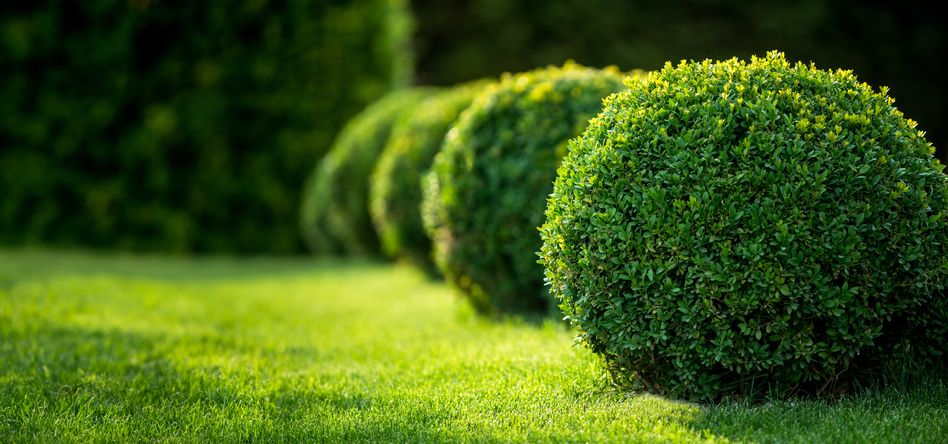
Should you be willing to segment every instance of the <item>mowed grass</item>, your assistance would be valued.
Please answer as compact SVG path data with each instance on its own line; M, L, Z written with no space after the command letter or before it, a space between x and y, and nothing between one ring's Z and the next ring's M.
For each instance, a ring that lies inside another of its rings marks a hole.
M699 406L648 395L612 391L595 357L573 342L573 332L555 322L493 321L480 319L443 284L430 281L412 269L385 264L297 259L191 259L11 251L0 253L0 442L182 441L447 442L611 441L616 442L948 442L948 386L939 374L912 386L904 384L847 396L835 402L807 401Z

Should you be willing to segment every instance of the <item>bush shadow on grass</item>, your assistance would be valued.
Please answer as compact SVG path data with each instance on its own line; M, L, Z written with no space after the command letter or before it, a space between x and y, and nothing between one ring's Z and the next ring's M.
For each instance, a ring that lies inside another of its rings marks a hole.
M936 369L909 367L900 371L891 370L886 373L895 376L874 386L853 388L850 393L835 397L795 397L787 399L755 400L748 398L711 404L699 404L617 387L611 381L601 361L598 361L600 379L576 384L570 396L578 402L599 403L625 399L635 402L658 402L662 407L668 403L682 405L689 414L678 414L664 417L661 421L681 424L691 431L694 437L717 438L738 442L861 443L869 442L948 442L948 367L944 366Z
M706 407L691 426L697 431L707 432L736 441L795 442L948 442L948 378L943 371L927 369L877 387L863 388L837 398L795 398L759 403L748 401L730 401Z

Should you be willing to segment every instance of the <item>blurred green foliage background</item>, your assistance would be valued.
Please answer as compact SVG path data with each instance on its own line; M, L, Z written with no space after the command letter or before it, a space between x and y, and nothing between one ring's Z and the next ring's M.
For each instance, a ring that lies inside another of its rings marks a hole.
M945 160L948 132L944 128L946 95L941 60L948 44L945 19L928 3L801 0L796 2L717 0L646 1L572 0L413 0L409 6L398 0L4 0L0 10L0 245L40 244L145 250L291 253L303 251L296 218L303 182L348 118L388 90L411 83L443 85L571 60L592 66L617 65L622 69L659 67L667 60L741 57L780 48L792 59L813 61L823 68L846 67L874 86L888 85L906 115L918 121Z
M899 108L917 122L940 152L940 159L948 161L948 129L942 126L948 119L945 104L948 98L942 59L948 52L948 16L936 13L938 3L926 1L796 0L792 1L770 0L751 1L733 0L557 0L412 0L417 27L414 40L418 82L448 85L466 79L509 71L522 71L549 64L560 64L566 57L590 66L618 65L622 69L658 69L667 61L721 59L759 55L775 49L785 52L789 60L812 61L823 69L853 69L859 79L877 87L887 85Z
M399 0L4 0L0 6L0 142L0 243L75 245L143 250L288 253L302 251L297 228L298 198L305 178L349 117L393 87L407 84L410 76L408 12Z

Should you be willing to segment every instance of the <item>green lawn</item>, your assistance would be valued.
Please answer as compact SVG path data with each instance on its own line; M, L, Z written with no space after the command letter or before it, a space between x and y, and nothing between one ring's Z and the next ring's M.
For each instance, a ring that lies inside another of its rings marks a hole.
M501 322L481 320L442 284L431 282L409 268L364 262L335 262L294 259L189 259L10 251L0 253L0 442L88 441L437 441L806 442L948 442L948 382L933 376L923 385L853 395L831 404L815 401L783 402L754 406L733 403L708 408L648 395L611 391L593 355L573 344L571 331L556 323Z

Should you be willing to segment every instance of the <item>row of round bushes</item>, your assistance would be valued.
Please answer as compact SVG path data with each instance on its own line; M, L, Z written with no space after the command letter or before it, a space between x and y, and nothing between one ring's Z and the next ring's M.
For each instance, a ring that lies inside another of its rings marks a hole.
M614 68L599 70L568 63L562 67L552 67L514 75L507 74L497 81L482 80L446 90L418 88L394 92L366 109L347 125L324 160L319 164L304 192L301 222L305 239L314 252L374 255L382 250L389 256L407 259L434 273L436 269L465 293L482 314L546 310L550 301L535 254L541 244L535 228L542 222L545 197L550 193L558 161L566 152L566 142L581 133L587 121L599 111L606 96L623 89L623 74Z
M404 258L434 274L434 265L431 259L431 242L423 228L419 204L422 200L421 173L428 169L442 145L445 135L462 111L466 109L487 84L486 80L459 86L450 90L434 94L412 111L411 116L395 127L384 151L378 159L370 184L370 210L374 225L377 229L383 252L389 256Z
M422 208L426 228L434 242L435 261L450 282L463 291L478 310L485 313L544 310L548 303L543 284L542 268L538 266L535 253L541 247L536 229L543 221L544 197L550 193L558 161L566 152L566 142L581 132L589 119L601 109L603 98L622 89L622 74L615 69L599 70L568 64L561 68L552 68L505 77L487 89L460 117L438 153L426 178Z
M316 252L331 253L341 251L357 255L370 255L378 252L378 238L371 224L367 203L369 183L367 179L398 122L406 117L407 112L434 92L429 89L409 89L394 92L368 107L345 126L333 146L319 164L303 194L301 220L303 237L311 249Z
M824 393L855 379L874 379L888 362L934 365L942 360L948 335L948 255L948 181L923 134L894 107L884 88L877 92L845 71L827 72L802 64L791 65L777 52L749 61L687 62L645 75L625 75L614 69L597 70L569 64L443 90L416 90L389 96L352 122L314 177L303 215L304 229L316 250L365 254L378 251L380 237L385 254L412 260L428 270L432 264L484 314L543 312L554 299L588 346L604 359L616 382L685 398L710 400L733 394Z

